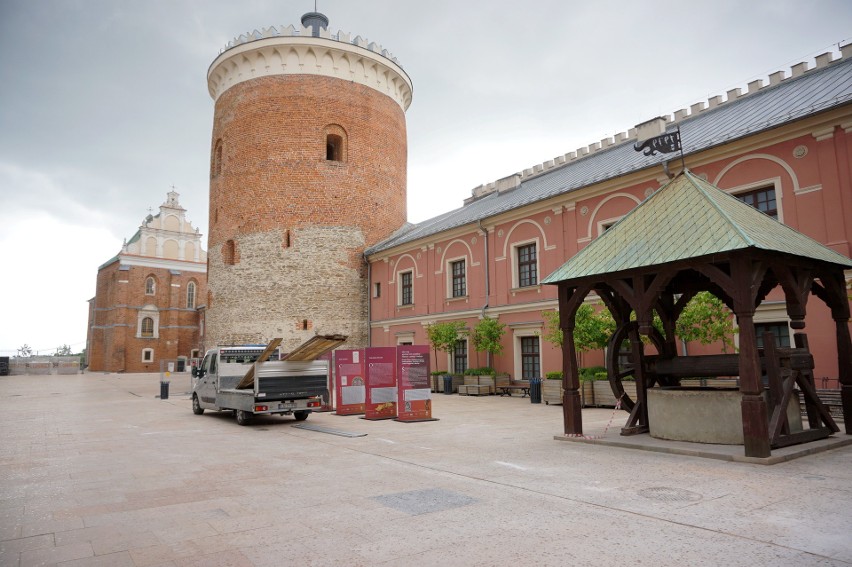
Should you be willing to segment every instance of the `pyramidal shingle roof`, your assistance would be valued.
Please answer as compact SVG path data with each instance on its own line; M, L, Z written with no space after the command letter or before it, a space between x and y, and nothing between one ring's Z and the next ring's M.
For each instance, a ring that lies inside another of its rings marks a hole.
M645 267L738 250L752 248L810 258L848 268L852 267L851 260L767 215L686 170L666 184L541 282L547 284Z

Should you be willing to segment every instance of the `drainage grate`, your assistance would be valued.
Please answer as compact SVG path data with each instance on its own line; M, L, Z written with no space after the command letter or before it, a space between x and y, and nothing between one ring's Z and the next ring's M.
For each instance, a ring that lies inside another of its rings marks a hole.
M412 515L417 515L441 511L464 506L475 503L476 499L457 493L441 489L426 489L372 497L372 499L390 508Z
M349 432L308 424L292 425L292 427L306 430L353 438L366 436L366 433Z
M649 499L651 499L668 502L681 502L698 501L703 497L699 494L688 490L668 487L652 487L638 491L639 495Z

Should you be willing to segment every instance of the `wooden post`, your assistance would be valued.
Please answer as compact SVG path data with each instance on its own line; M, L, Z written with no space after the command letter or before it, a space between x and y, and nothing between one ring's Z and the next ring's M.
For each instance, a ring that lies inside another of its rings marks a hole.
M575 317L579 305L586 293L579 297L578 290L560 284L558 291L558 295L560 318L560 327L563 332L562 352L563 356L563 421L565 434L582 435L582 404L579 390L580 385L573 331L575 327Z
M738 312L737 317L740 335L739 371L742 398L741 402L745 456L754 457L769 457L771 453L768 425L768 417L767 408L762 395L761 368L753 320L753 310L746 312Z

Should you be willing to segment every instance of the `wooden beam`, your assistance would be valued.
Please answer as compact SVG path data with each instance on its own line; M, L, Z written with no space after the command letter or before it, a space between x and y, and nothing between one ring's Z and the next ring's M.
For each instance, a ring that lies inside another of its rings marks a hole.
M246 374L236 386L236 389L246 389L252 385L254 381L255 369L256 364L252 364ZM274 338L266 347L259 357L257 358L257 362L262 362L266 360L282 342L283 338Z

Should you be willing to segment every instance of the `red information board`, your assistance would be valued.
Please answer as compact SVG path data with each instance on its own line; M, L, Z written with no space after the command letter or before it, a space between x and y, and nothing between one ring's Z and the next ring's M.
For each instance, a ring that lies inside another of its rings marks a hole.
M431 391L429 377L429 347L424 345L402 345L397 348L398 393L397 421L433 421L431 414Z
M365 419L374 420L396 418L397 412L396 347L374 347L365 349L366 381L366 396Z
M335 391L337 415L359 415L365 413L366 388L365 381L364 349L357 350L334 350L336 376Z

